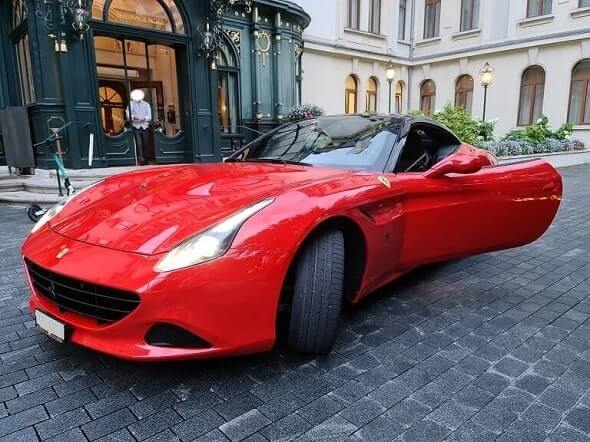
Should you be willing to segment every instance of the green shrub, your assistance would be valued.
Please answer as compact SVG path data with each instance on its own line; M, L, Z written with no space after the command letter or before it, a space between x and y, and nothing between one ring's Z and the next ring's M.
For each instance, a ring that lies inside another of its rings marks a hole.
M493 140L493 134L495 126L495 121L491 121L483 122L474 118L462 107L456 107L448 104L441 110L432 114L429 118L445 126L455 133L462 141L472 144L479 142L489 141ZM417 117L425 117L424 113L418 110L409 112L410 115Z
M573 126L570 122L563 125L556 131L552 131L549 126L548 118L544 115L531 126L518 129L516 129L510 132L503 138L504 140L521 141L525 141L537 144L545 144L550 140L556 140L563 141L573 134Z

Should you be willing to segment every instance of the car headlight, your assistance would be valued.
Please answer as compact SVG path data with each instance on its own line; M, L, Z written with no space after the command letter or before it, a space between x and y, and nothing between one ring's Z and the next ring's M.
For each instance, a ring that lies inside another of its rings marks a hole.
M93 187L101 183L101 180L71 195L65 200L57 204L48 210L39 220L32 229L31 233L34 233L38 231L44 226L52 219L56 217L65 207L70 201L79 196Z
M62 211L65 206L65 203L59 203L48 210L45 213L34 226L31 233L35 233L48 223L52 219L56 216Z
M158 262L154 268L155 272L168 272L181 269L192 266L218 258L227 252L241 227L247 220L260 211L271 204L275 200L271 198L262 201L240 211L211 228L187 240L169 252L163 259Z

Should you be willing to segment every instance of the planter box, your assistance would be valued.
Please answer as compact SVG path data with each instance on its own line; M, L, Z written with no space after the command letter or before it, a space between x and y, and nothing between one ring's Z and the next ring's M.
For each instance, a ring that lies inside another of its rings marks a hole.
M586 150L573 152L563 152L540 154L523 155L506 157L500 157L498 161L502 164L505 164L535 159L540 158L545 160L557 168L567 167L586 164L590 164L590 150Z

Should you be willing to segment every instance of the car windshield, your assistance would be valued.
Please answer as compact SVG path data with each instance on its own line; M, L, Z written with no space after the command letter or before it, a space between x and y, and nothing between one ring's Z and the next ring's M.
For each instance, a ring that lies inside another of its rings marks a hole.
M396 131L391 127L399 127L389 117L357 115L353 116L322 117L283 126L256 140L229 160L233 161L272 162L278 163L341 168L356 170L383 171L397 137Z

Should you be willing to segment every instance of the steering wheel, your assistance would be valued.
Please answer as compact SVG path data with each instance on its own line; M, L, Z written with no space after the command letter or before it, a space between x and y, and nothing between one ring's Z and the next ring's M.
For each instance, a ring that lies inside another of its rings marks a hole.
M416 167L418 171L422 171L426 170L431 162L432 157L429 152L425 150L423 154L410 166L403 172L412 172Z

